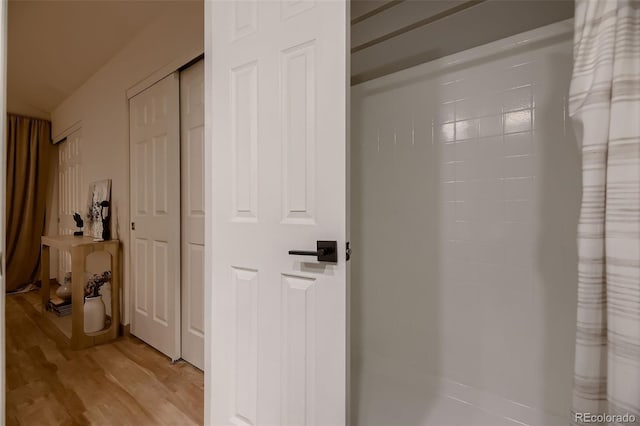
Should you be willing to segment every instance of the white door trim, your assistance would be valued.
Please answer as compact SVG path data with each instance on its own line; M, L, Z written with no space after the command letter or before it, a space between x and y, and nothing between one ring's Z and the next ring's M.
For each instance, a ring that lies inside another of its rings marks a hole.
M7 26L7 12L8 2L5 0L0 0L0 89L3 93L0 97L0 133L2 136L2 150L0 150L0 163L2 166L2 172L0 178L0 235L4 236L5 218L6 158L5 159L6 143L6 70ZM5 257L5 240L3 237L0 246L0 338L0 426L4 426L6 420L5 411L5 329L4 325L5 317L5 272L6 268Z
M59 143L61 142L70 135L81 128L82 128L82 120L79 120L71 125L65 129L61 131L51 138L54 145Z
M153 85L159 81L193 61L204 54L203 49L196 49L195 51L191 51L181 56L167 64L161 67L146 77L129 88L126 92L127 100L130 99Z
M204 177L205 209L205 227L204 240L205 244L204 255L206 260L212 258L213 240L213 231L209 223L213 208L213 194L212 173L213 159L211 119L209 113L213 99L213 89L211 79L208 72L213 66L212 55L204 55L205 67L204 90L205 111L204 130L204 149L205 173ZM204 353L204 425L212 425L211 400L213 383L211 374L212 368L211 356L213 352L210 325L213 320L213 270L211 262L205 262L204 281L204 300L205 304L204 319L205 332ZM211 52L211 37L213 17L212 1L204 1L204 8L204 44L206 52Z

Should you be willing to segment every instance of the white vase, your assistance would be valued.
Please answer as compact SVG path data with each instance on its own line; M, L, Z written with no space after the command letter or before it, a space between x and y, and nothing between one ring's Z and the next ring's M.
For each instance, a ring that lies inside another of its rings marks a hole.
M63 282L56 291L56 295L62 299L67 300L71 298L72 294L72 276L71 272L66 272L64 276Z
M94 239L98 240L102 240L103 225L101 220L99 219L94 222L93 227L93 235Z
M105 324L105 306L102 300L102 296L97 296L93 297L85 297L84 309L84 333L93 333L102 330Z
M111 316L111 286L109 281L107 281L100 287L99 292L99 293L102 297L103 302L105 306L105 307L106 316Z
M57 290L56 291L56 295L62 299L67 300L71 298L72 293L71 286L71 282L65 280L63 284L59 286Z

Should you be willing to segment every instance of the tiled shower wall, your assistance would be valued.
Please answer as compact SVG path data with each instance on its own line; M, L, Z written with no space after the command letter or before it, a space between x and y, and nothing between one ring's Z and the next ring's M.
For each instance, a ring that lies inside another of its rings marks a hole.
M580 195L579 153L566 108L572 60L571 21L559 23L444 58L352 88L351 221L354 255L352 259L352 369L351 394L353 425L544 425L567 424L573 368L577 274L576 233Z

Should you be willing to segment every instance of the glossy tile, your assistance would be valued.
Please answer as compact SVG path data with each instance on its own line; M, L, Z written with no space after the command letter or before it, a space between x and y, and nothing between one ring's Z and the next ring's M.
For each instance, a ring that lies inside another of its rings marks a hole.
M503 111L507 112L532 108L532 91L530 85L526 85L522 87L518 87L511 89L503 91Z
M529 109L524 110L509 112L504 112L504 132L505 134L518 132L522 132L531 130L532 124L532 111Z
M468 139L477 138L479 130L478 127L478 120L474 119L457 121L456 120L455 127L455 136L456 140L463 140Z
M362 414L360 424L383 425L378 420L391 420L392 413L416 426L548 425L568 423L557 414L569 412L575 315L575 271L557 259L574 259L580 187L579 155L565 109L572 59L571 37L531 49L515 43L516 49L487 52L478 60L417 78L404 79L401 72L384 81L367 83L354 90L353 105L366 104L368 113L361 113L352 137L352 240L363 252L352 260L352 285L358 298L354 345L359 355L354 365L368 365L366 394L358 408ZM381 148L375 156L357 141L364 135L376 144L374 128L380 128ZM369 95L368 86L375 86L375 95ZM391 403L401 395L402 402ZM554 369L547 368L553 358ZM415 390L422 386L430 392Z

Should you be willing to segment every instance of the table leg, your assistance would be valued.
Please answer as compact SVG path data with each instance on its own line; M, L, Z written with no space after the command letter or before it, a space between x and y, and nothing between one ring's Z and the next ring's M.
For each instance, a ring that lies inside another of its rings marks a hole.
M84 282L85 264L87 252L91 250L91 247L81 246L71 248L72 268L72 332L71 345L72 349L79 349L85 346L83 343L86 339L84 332L84 314L83 310L84 304Z
M42 311L46 311L48 303L50 299L50 257L49 253L50 251L50 247L46 245L41 245L41 289Z

